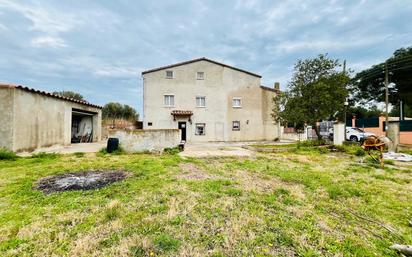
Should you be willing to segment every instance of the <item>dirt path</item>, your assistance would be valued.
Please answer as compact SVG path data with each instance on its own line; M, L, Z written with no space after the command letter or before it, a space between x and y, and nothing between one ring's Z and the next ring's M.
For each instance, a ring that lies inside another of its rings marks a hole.
M63 146L59 145L45 148L39 148L32 152L23 152L18 154L18 155L23 157L30 156L33 154L41 152L52 153L67 154L71 154L77 152L90 153L97 152L101 149L105 147L106 147L106 140L103 141L91 143L84 143L72 144L67 146Z
M255 154L255 152L242 148L245 143L232 143L220 142L216 143L212 142L206 142L204 143L186 143L184 151L180 153L180 156L185 157L200 157L223 156L221 157L230 156L234 156L247 157L251 156Z

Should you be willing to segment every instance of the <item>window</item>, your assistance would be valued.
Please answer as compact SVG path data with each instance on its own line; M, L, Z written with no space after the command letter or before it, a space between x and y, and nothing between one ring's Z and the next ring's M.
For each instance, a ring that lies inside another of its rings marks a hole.
M204 80L204 72L197 72L197 80Z
M172 79L174 76L173 71L169 70L166 70L166 78L168 79Z
M196 99L196 107L205 107L205 97L203 96L197 96Z
M195 130L196 128L195 132L195 135L205 135L205 123L196 123Z
M233 107L236 108L241 108L242 106L242 99L238 97L234 97L232 103L233 103Z
M148 122L148 126L152 126L152 122Z
M174 95L164 95L164 105L167 107L173 107L174 105Z
M240 131L240 121L233 121L232 124L232 130L235 131Z

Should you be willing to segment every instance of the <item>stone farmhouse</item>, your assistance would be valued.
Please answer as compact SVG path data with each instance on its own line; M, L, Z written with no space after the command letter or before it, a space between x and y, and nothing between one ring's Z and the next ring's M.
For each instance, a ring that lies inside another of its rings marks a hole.
M147 130L156 129L181 129L181 141L193 142L220 141L247 141L274 140L280 136L280 125L274 121L271 116L273 105L273 98L279 91L279 84L275 83L274 88L265 87L261 85L261 76L257 74L205 58L199 58L142 72L143 82L143 128Z

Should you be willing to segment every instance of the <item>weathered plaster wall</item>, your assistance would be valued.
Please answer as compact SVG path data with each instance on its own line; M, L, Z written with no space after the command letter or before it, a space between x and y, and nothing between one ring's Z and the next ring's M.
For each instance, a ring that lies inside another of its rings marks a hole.
M12 144L13 142L13 132L12 128L13 118L13 104L14 100L13 93L14 93L12 88L0 88L0 148L5 148L9 150L13 150Z
M109 130L109 136L111 137L118 138L121 146L125 151L130 152L157 151L161 151L165 148L176 147L180 142L180 131L177 129L155 129L153 130Z
M144 129L177 129L179 121L187 121L187 117L174 121L170 111L175 110L193 110L192 123L187 122L187 141L238 141L272 139L276 137L272 133L277 133L276 125L266 119L268 113L262 114L262 108L268 108L268 106L263 107L264 103L268 104L260 86L260 78L238 71L205 61L201 61L171 68L174 73L174 79L166 79L165 70L144 74ZM195 135L195 123L206 123L206 136ZM167 93L175 96L175 107L164 107L164 97ZM242 108L238 109L232 107L232 97L242 97ZM196 107L196 96L204 96L206 100L206 108ZM232 121L241 121L241 131L232 131ZM199 71L204 72L204 80L197 80L195 75ZM148 126L148 122L152 122L153 126Z
M65 145L70 144L71 138L71 126L72 108L99 113L93 117L93 141L98 141L101 137L101 110L93 107L54 98L38 94L28 92L18 89L14 89L14 122L12 127L14 132L13 141L13 151L32 150L41 147L45 147L58 144Z
M281 128L280 123L276 122L272 116L272 115L274 104L273 98L276 96L276 93L268 90L262 90L262 114L264 139L267 140L273 140L277 138L279 139L281 136Z

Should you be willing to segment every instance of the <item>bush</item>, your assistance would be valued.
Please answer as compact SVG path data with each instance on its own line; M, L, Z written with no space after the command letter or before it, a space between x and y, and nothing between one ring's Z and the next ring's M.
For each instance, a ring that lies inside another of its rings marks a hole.
M120 155L125 153L124 149L119 145L118 149L112 152L113 153L109 153L107 152L107 148L105 147L101 148L98 153L99 153L99 155L113 154L114 155Z
M321 146L326 144L326 140L322 139L320 140L312 140L298 141L297 146L298 148L303 147L308 147Z
M18 157L15 153L6 149L2 148L0 148L0 160L16 160Z
M366 155L366 154L365 150L362 148L357 148L355 151L355 155L357 156L361 156L359 157L364 156Z
M358 146L361 144L359 142L349 141L344 141L343 144L345 146Z
M325 147L319 147L318 149L319 153L324 154L329 152L329 149Z
M174 148L164 148L163 152L167 154L171 154L174 155L179 153L180 151L181 150L177 147L172 147Z
M366 154L365 150L358 145L358 144L349 143L345 143L342 145L335 145L331 147L337 151L346 153L351 155L360 156L365 156Z

